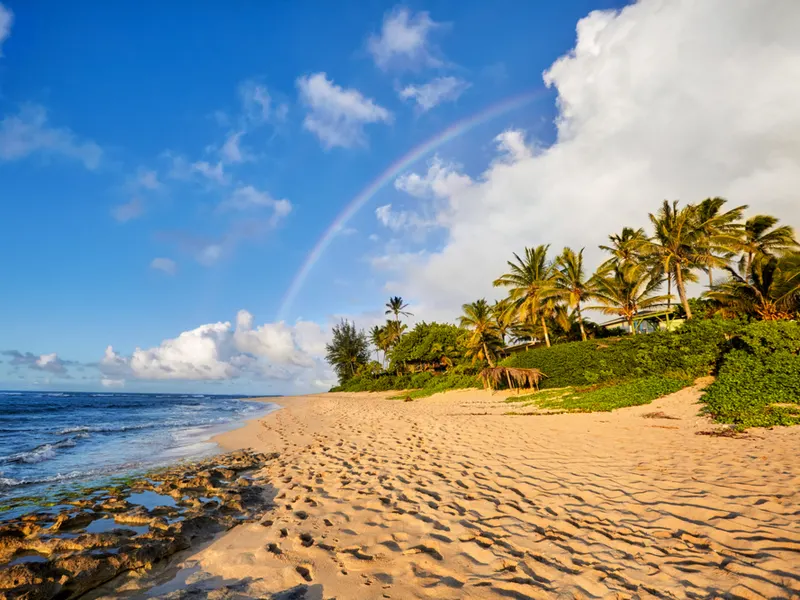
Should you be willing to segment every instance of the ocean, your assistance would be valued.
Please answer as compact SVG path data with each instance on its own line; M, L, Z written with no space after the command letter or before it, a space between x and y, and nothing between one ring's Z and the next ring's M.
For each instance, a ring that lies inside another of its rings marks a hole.
M49 392L0 392L0 518L24 498L48 499L77 486L100 484L114 476L127 475L189 458L207 456L220 450L208 439L218 433L235 428L243 421L276 410L278 405L244 400L242 396L211 395Z

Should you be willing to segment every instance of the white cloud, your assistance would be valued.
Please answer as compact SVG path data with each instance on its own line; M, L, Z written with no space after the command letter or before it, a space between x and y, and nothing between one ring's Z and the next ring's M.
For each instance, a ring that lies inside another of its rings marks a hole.
M139 169L137 176L136 183L140 188L153 191L161 188L161 183L155 170Z
M241 139L245 132L243 131L232 132L227 138L220 151L223 159L229 163L238 163L243 162L249 158L247 154L243 150L240 145Z
M216 182L220 184L227 184L227 179L222 162L218 162L215 166L206 161L198 161L191 164L191 169L196 172L199 173L208 179Z
M329 149L336 146L351 147L365 143L364 126L371 123L389 123L393 120L391 113L354 89L344 89L328 79L325 73L317 73L309 76L300 77L297 82L302 102L307 106L308 112L304 120L304 127L318 137L325 148Z
M471 177L459 172L459 167L451 163L446 163L437 155L430 161L427 172L423 175L412 173L403 174L396 179L394 184L396 189L418 198L449 198L473 183Z
M158 157L168 162L168 169L166 174L167 178L184 181L191 179L194 173L192 166L186 158L169 150L165 150Z
M206 266L210 266L216 263L222 256L223 252L222 244L212 243L202 247L196 257L200 263Z
M280 219L286 216L291 212L292 206L288 200L284 199L275 200L270 194L258 190L250 185L237 187L232 193L224 202L220 204L220 209L225 210L234 210L241 211L259 208L272 208L276 223Z
M119 205L112 209L112 216L119 222L126 222L137 218L143 214L144 210L143 204L140 198L136 197L127 202Z
M398 211L393 210L392 205L388 204L376 208L375 214L379 222L385 227L393 231L397 232L405 230L423 230L435 225L435 224L416 213L402 210Z
M242 104L245 119L252 124L256 125L265 123L272 119L281 120L285 118L288 111L288 105L281 103L274 107L272 97L265 86L253 80L246 80L239 85L239 94Z
M427 111L444 102L451 101L455 101L468 88L470 84L459 78L450 76L436 78L427 83L419 85L408 85L399 92L400 97L405 100L414 100L421 111Z
M253 316L245 310L239 310L234 328L229 321L204 325L182 333L175 338L165 340L155 348L144 349L138 348L128 357L117 354L110 345L97 366L105 378L119 383L127 379L161 380L166 379L195 380L223 380L246 376L258 379L276 379L298 381L301 387L315 387L313 381L330 381L331 372L322 360L329 332L316 323L301 320L291 326L281 322L255 326Z
M66 366L74 363L62 359L55 353L48 353L39 355L28 352L23 353L15 350L2 352L3 355L11 357L9 364L15 367L26 367L32 370L46 372L57 375L61 377L68 377Z
M161 271L169 275L175 275L177 269L177 265L175 261L168 258L158 257L151 260L150 267L153 269Z
M551 243L555 252L565 245L586 248L588 262L596 264L601 258L597 245L624 226L647 226L647 215L665 198L693 202L715 195L726 197L732 205L749 203L751 212L773 213L789 224L800 223L800 167L800 42L793 24L800 22L800 3L786 0L765 4L742 0L708 0L701 2L642 0L619 11L594 12L579 22L576 47L545 71L544 81L558 91L557 141L548 148L534 148L520 132L506 131L497 138L500 154L473 183L446 192L443 201L431 201L444 234L443 244L435 250L415 255L401 249L377 265L396 269L393 278L405 296L419 301L418 313L446 309L452 319L461 303L496 293L490 283L502 272L511 253L541 243ZM407 176L396 185L414 194L429 187L417 184L428 178Z
M125 379L101 378L101 385L106 388L119 388L124 387L125 383Z
M511 162L524 160L531 157L533 154L532 150L526 142L524 132L517 130L506 130L495 137L494 141L496 142L497 149L501 156L499 160L506 160Z
M254 319L252 314L245 310L240 310L237 315L235 332L233 338L236 348L240 351L259 357L264 357L273 363L306 367L314 367L314 357L310 351L316 352L320 349L316 342L325 337L323 330L316 324L308 322L299 322L300 333L298 336L298 325L291 327L283 322L269 323L254 327ZM321 347L324 352L324 340Z
M434 67L443 65L442 60L436 57L436 51L429 39L430 33L441 25L433 21L427 12L419 12L413 16L406 7L397 7L384 17L380 34L372 34L367 41L367 48L377 66L384 70L392 68L403 69L413 69L425 66Z
M220 322L201 326L195 329L181 333L177 338L164 340L159 347L148 349L136 349L130 359L130 367L135 377L143 379L178 379L201 380L227 379L236 375L236 368L229 362L225 360L226 344L229 337L230 323Z
M11 10L7 8L0 2L0 56L2 56L2 44L10 36L11 28L13 21L13 14Z
M96 169L100 162L103 154L102 149L93 141L80 141L69 128L56 128L49 125L47 112L44 107L34 104L27 104L22 107L17 114L5 116L0 123L0 160L18 160L35 153L39 153L48 156L61 156L82 162L87 169Z

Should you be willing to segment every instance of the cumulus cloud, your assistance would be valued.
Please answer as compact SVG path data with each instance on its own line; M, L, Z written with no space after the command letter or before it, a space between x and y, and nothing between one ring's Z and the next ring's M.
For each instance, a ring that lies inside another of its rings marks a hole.
M376 123L390 123L393 115L386 109L376 104L372 99L366 98L357 90L342 88L328 79L326 74L322 72L298 78L297 83L301 99L308 111L303 123L305 128L316 135L326 149L338 146L349 147L365 144L364 125Z
M2 354L11 358L8 364L18 367L26 367L32 370L45 372L64 377L67 376L67 365L75 364L70 361L66 361L58 357L57 353L51 353L38 355L28 352L22 353L15 350L2 352Z
M168 275L174 275L177 271L177 265L175 261L171 259L162 257L158 257L151 260L150 267L155 270L161 271Z
M494 293L490 282L501 273L512 252L541 243L552 243L553 248L586 246L589 263L600 262L599 244L626 225L646 226L646 216L665 198L693 202L709 196L724 196L734 205L751 204L751 211L773 213L791 225L800 222L800 207L796 195L800 185L800 53L800 42L793 24L800 22L800 4L791 0L778 0L766 5L745 0L709 0L702 2L643 0L618 11L594 11L578 23L576 46L544 72L544 82L558 92L557 140L548 148L536 148L518 131L505 131L497 139L499 153L478 179L448 192L435 208L445 242L434 251L416 254L401 251L380 265L398 269L392 277L407 297L416 299L420 306L415 312L446 308L451 317L461 303ZM411 191L430 189L417 183L428 179L426 175L398 180L397 187Z
M292 205L287 199L274 199L268 192L260 191L250 185L246 186L241 186L234 190L229 197L220 204L220 210L228 210L243 211L261 208L269 208L273 210L273 215L276 222L291 213Z
M444 102L457 100L461 95L469 87L469 83L459 78L450 76L436 78L427 83L419 85L409 85L403 88L399 93L400 97L405 100L413 100L421 111L425 112Z
M13 21L13 14L11 10L7 8L0 2L0 56L2 56L2 44L10 36L11 28Z
M313 322L299 321L292 326L282 322L255 325L253 315L244 310L239 310L234 326L229 322L206 324L182 333L175 338L164 340L160 345L148 349L136 348L130 356L121 356L110 345L97 365L105 379L116 381L132 379L151 380L226 380L244 376L260 379L291 379L313 388L313 381L330 381L330 369L322 361L328 330Z
M15 114L5 116L0 123L0 159L9 161L22 159L33 154L40 154L47 157L59 156L79 161L88 169L96 169L100 162L104 151L94 142L80 140L70 129L54 127L49 124L47 110L42 106L35 104L26 104Z
M406 173L398 177L394 183L395 188L417 198L449 198L470 185L472 181L470 177L460 172L458 165L447 163L437 155L429 163L427 172L422 175L415 173Z
M136 197L127 202L114 207L111 212L115 220L122 223L132 220L141 216L144 212L144 205L140 198Z
M377 66L383 70L394 69L414 69L425 66L436 67L443 64L429 38L432 31L441 26L432 20L427 12L411 13L406 7L397 7L384 16L380 34L372 34L367 41L367 48Z
M101 385L106 388L119 388L124 387L126 381L122 379L102 378L101 381Z
M207 161L197 161L191 164L191 169L206 178L219 184L226 184L228 179L225 174L222 162L218 162L214 165L213 165Z

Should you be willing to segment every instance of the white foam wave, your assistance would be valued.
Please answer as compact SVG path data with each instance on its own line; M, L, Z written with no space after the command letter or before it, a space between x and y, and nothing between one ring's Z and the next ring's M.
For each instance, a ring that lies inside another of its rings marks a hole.
M30 450L0 457L0 463L19 463L34 464L55 458L57 449L73 447L76 445L75 438L67 438L57 442L43 444Z

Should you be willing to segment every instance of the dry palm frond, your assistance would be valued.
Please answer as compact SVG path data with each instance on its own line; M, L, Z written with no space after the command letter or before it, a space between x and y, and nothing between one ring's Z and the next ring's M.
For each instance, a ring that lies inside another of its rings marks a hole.
M529 388L538 390L539 382L546 376L540 370L533 368L491 367L482 370L480 374L485 386L497 390L504 381L510 389L514 389Z

